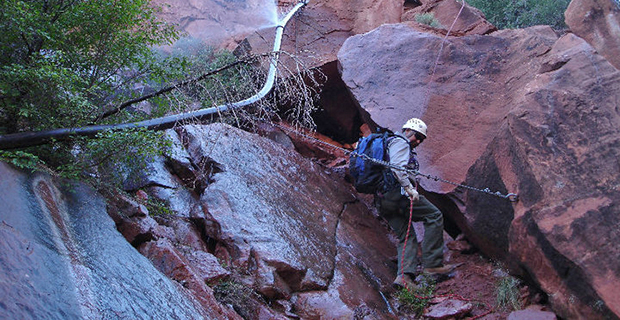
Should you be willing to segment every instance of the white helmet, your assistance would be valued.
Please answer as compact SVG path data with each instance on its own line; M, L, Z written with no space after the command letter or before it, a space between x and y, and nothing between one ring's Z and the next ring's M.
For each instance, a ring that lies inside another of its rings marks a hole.
M403 125L402 129L408 129L416 131L422 134L426 137L427 135L427 125L421 120L417 118L411 118Z

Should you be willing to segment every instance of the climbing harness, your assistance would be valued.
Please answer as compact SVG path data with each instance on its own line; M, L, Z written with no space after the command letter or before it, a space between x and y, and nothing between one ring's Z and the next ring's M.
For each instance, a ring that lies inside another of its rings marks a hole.
M494 192L487 188L482 189L467 185L450 181L439 177L421 173L417 170L410 169L392 164L386 161L375 159L363 154L354 153L350 150L331 144L321 140L302 133L293 129L274 123L270 123L274 126L285 131L295 134L310 140L340 151L348 155L362 158L395 170L405 171L410 174L427 178L431 180L438 181L471 190L483 193L508 200L512 202L518 202L518 195L514 193L503 194L498 191ZM256 120L264 121L261 118Z

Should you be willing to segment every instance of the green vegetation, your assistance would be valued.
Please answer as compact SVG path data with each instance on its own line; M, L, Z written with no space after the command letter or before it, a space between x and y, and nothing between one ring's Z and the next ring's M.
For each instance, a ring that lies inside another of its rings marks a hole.
M507 274L501 277L496 283L496 302L498 307L503 308L510 308L514 310L518 310L522 308L520 298L520 294L519 290L520 282L519 280Z
M264 303L264 299L253 290L237 281L233 280L226 280L218 283L213 288L214 295L217 301L225 305L229 305L233 306L234 310L238 313L245 319L253 318L253 313L252 311L256 309L259 303Z
M0 42L0 135L24 132L134 122L239 101L256 93L265 80L264 65L269 56L249 57L240 60L229 52L217 51L197 39L179 38L178 32L158 18L150 0L103 0L95 1L73 0L7 0L0 3L0 24L4 32ZM163 155L169 142L162 138L162 133L141 129L99 132L95 137L75 137L70 140L54 141L40 146L24 148L18 151L2 151L0 158L22 168L31 168L42 164L68 178L112 179L117 182L144 166L151 158ZM252 110L237 110L220 116L220 120L246 126L257 116L266 118L276 115L290 116L300 124L310 127L314 124L310 115L315 109L313 88L303 84L314 82L316 88L320 87L314 79L318 74L295 71L275 88L274 94L254 105ZM276 107L276 99L291 109L283 111ZM141 103L128 103L137 98ZM159 48L167 44L168 51Z
M177 33L158 19L148 0L51 1L43 0L28 1L16 0L7 0L0 3L0 22L4 33L0 40L0 107L0 133L7 133L82 126L91 122L101 111L102 106L113 105L127 98L133 86L149 79L161 78L166 72L156 61L151 46L170 43L176 39Z
M158 60L152 46L171 43L178 37L177 32L158 19L148 0L51 1L45 0L26 1L8 0L0 3L0 22L4 35L0 39L0 134L78 127L93 123L103 110L135 95L134 88L137 84L161 80L169 73L170 62L164 63ZM2 153L2 157L19 167L31 167L40 159L66 177L75 178L78 174L95 166L119 160L120 154L130 148L133 155L157 154L164 144L160 134L141 130L99 133L94 139L77 139L68 143L55 141L46 146ZM127 159L137 159L124 154ZM119 121L118 117L107 122Z
M151 198L148 198L145 204L151 216L168 217L169 217L175 214L174 213L164 201L153 197L149 197Z
M441 24L435 17L433 13L423 13L421 14L416 14L414 17L415 21L419 23L423 24L436 28L444 28Z
M487 20L499 29L506 29L523 28L536 25L548 25L556 29L562 29L566 27L564 20L564 13L571 0L539 0L535 1L527 0L470 0L466 3L481 10L485 15Z
M400 306L401 311L414 314L420 316L428 305L428 301L433 297L436 286L436 284L433 278L428 276L425 276L420 279L416 288L402 289L395 294Z
M15 166L22 169L28 169L32 171L36 169L38 165L42 164L41 160L36 156L26 152L21 151L17 151L11 152L0 150L0 160L5 162L10 163Z

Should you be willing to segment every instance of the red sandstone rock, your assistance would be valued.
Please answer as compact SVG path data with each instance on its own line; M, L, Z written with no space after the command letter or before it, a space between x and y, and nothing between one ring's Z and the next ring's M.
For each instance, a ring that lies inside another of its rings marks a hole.
M205 309L209 310L210 314L205 316L214 318L243 319L239 315L223 306L216 300L210 287L206 285L204 278L206 275L199 273L203 268L196 270L183 254L181 254L167 239L162 239L157 241L151 241L144 244L139 247L139 251L151 261L155 267L168 277L178 283L192 292L194 296L198 299Z
M507 320L557 320L556 316L553 312L541 310L538 310L534 308L526 308L528 309L514 311L510 313Z
M572 0L565 13L565 21L572 32L586 40L590 44L613 65L620 70L620 2L613 0Z
M388 0L373 1L367 0L353 2L345 1L314 0L310 2L298 15L291 20L285 29L281 50L290 54L295 55L298 60L304 63L305 68L317 67L336 60L337 52L344 41L349 37L356 34L367 32L383 24L400 22L403 6L402 1ZM272 51L275 32L273 27L259 30L247 37L239 47L237 51L248 53L258 54ZM293 62L282 57L281 62L291 65Z
M466 4L464 8L461 3L454 0L427 0L422 3L422 5L405 11L402 17L402 21L416 21L416 15L431 13L443 27L439 30L435 30L424 25L416 26L419 30L445 35L451 27L450 35L456 35L487 34L497 30L497 28L488 22L485 18L483 13L479 10Z
M181 132L194 162L198 162L207 153L214 162L227 164L225 170L214 177L215 181L205 191L201 199L220 228L218 234L210 235L220 243L217 255L240 270L248 270L247 282L270 299L292 299L300 302L294 309L301 314L314 314L316 308L326 308L323 314L328 318L337 318L341 311L348 313L362 302L377 306L376 312L384 312L384 302L374 286L380 287L381 283L368 283L366 272L374 273L377 282L391 283L393 272L385 265L393 248L385 227L369 222L375 219L361 203L352 203L352 192L337 183L340 179L298 155L290 153L290 149L270 140L246 133L225 125L210 125L208 129L195 126L185 126ZM340 296L341 300L331 302L335 308L302 304L309 290L315 298L334 300L328 297ZM343 210L342 203L349 203Z
M472 311L473 307L471 303L465 301L454 299L448 299L430 307L428 309L424 314L424 317L431 319L436 319L440 320L447 319L458 319Z
M473 244L489 255L523 267L548 294L554 308L561 317L594 319L620 315L620 297L614 288L620 284L619 248L610 244L619 242L617 211L617 183L620 179L620 170L617 163L620 120L616 104L620 99L620 73L585 41L571 34L560 37L549 27L534 27L522 30L504 30L483 36L476 35L448 39L435 67L443 38L417 31L407 24L383 26L365 34L348 38L339 53L343 79L359 104L379 126L398 131L405 118L420 117L429 125L429 137L418 149L422 172L448 180L494 191L519 193L520 201L514 205L506 200L479 192L469 191L438 181L423 179L421 184L429 197L439 205L450 223L456 223ZM456 203L450 204L452 196L457 198Z

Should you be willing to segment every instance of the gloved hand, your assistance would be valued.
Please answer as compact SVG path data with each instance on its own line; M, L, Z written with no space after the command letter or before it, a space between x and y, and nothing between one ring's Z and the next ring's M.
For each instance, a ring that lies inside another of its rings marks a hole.
M419 199L419 193L414 189L412 185L409 185L405 187L404 186L404 190L407 195L412 201L417 202Z

